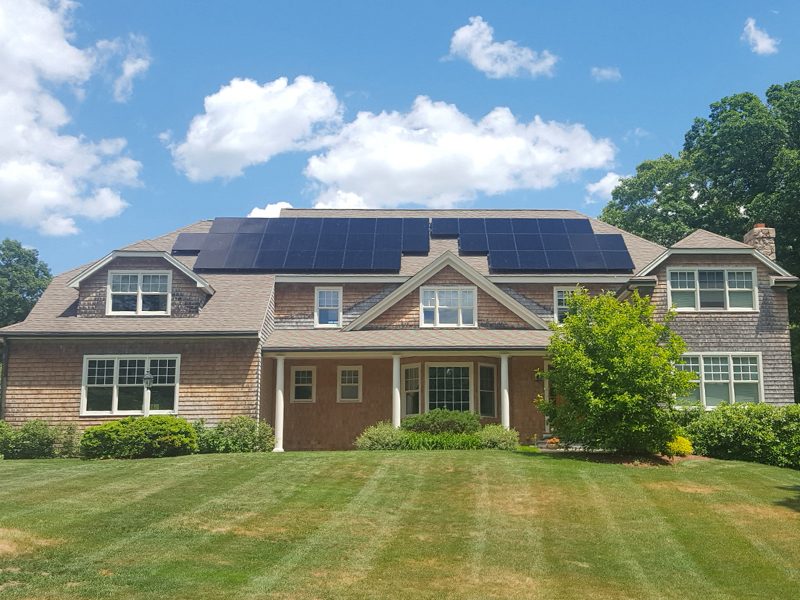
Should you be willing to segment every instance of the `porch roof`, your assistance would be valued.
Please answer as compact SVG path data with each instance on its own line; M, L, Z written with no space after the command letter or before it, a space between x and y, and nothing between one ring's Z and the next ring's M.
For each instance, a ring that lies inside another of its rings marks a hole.
M272 332L263 345L264 350L270 352L312 351L317 352L351 350L371 350L394 351L421 350L478 350L482 349L501 350L544 350L547 346L551 334L550 330L498 330L476 329L393 329L346 331L335 329L280 329Z

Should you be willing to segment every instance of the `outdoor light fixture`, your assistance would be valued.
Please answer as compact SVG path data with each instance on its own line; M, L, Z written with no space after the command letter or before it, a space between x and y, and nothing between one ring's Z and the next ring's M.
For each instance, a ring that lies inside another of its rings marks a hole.
M153 383L153 379L154 379L153 375L148 371L146 371L143 377L143 381L145 389L150 389Z

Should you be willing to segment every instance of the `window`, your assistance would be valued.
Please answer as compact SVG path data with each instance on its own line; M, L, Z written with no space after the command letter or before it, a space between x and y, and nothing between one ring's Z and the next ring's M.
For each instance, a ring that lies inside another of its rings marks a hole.
M699 354L684 356L682 363L676 365L678 369L694 373L694 381L699 385L687 396L678 398L676 402L679 407L698 403L710 409L723 403L750 403L759 402L761 397L760 364L760 354Z
M402 381L403 387L402 392L404 413L406 416L420 413L420 365L408 365L403 367L403 376Z
M471 411L471 364L460 363L462 364L446 365L428 364L428 382L427 386L428 396L428 409L431 410L439 408L451 410L466 411Z
M476 327L476 287L443 287L439 288L423 287L420 291L420 325L424 327Z
M177 413L178 384L180 356L126 356L84 356L84 370L81 415ZM150 388L144 386L147 378L151 380Z
M337 402L362 402L362 397L361 390L362 366L341 366L337 368L338 384Z
M291 391L291 402L315 402L315 367L291 367L291 380L292 384Z
M668 279L669 301L679 311L714 310L756 310L757 300L754 269L698 269L694 270L682 269L668 269Z
M561 323L569 311L567 304L567 298L575 292L575 287L569 288L554 288L554 318L557 322Z
M341 327L342 311L342 288L318 287L315 290L315 327L329 327L334 328Z
M485 417L496 417L496 369L494 365L479 365L479 402L480 416Z
M109 271L106 315L169 315L171 308L171 272L133 272Z

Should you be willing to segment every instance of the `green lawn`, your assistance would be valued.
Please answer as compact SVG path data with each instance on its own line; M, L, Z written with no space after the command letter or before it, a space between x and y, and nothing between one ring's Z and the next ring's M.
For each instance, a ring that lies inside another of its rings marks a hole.
M62 460L0 462L0 598L87 598L465 598L630 599L798 598L800 587L800 472L743 463L695 460L667 467L641 467L587 462L561 456L467 451L459 452L365 453L361 452L194 456L173 459L89 462Z

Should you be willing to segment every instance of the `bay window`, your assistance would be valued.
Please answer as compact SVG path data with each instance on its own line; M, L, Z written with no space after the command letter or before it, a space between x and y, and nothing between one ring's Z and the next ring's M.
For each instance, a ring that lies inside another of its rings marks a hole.
M475 287L467 287L447 286L445 287L421 287L420 292L420 326L425 327L476 327L476 299L477 293Z
M165 414L177 412L180 359L180 355L157 356L122 355L118 356L84 356L81 415L143 415L155 413Z
M668 292L670 304L680 311L714 310L721 311L746 311L757 310L756 269L668 269Z

